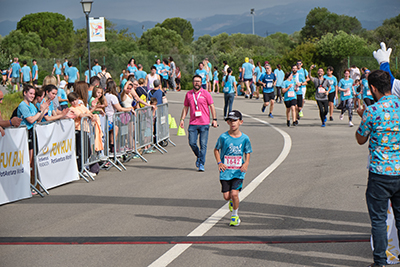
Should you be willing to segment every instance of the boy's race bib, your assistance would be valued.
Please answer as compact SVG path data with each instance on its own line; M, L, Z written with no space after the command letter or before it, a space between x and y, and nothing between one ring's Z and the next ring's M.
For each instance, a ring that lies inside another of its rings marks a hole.
M350 89L347 89L344 93L343 95L346 96L350 96L351 94L351 93Z
M288 93L288 97L291 97L289 98L294 97L295 97L295 92L293 91L289 91Z
M227 169L240 169L242 165L242 156L224 156L224 163L227 167Z

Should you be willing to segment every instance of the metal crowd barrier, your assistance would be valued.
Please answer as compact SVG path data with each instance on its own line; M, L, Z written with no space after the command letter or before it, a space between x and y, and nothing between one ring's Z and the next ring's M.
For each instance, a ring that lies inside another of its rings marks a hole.
M96 126L94 121L87 117L83 117L81 120L80 141L81 147L81 155L79 159L81 163L81 168L79 171L80 175L84 180L88 182L88 181L85 177L84 172L90 179L95 180L91 175L88 169L89 166L96 163L102 163L102 166L106 166L108 164L115 167L121 171L121 170L115 163L110 160L108 152L108 123L104 123L107 125L101 125L99 116L96 120L100 123L100 127L104 129L102 142L104 147L102 151L96 151L95 146L96 130Z
M147 147L145 146L153 145L153 112L152 107L144 107L139 109L135 110L136 114L135 135L135 152L143 161L147 162L147 160L140 154L138 150Z
M154 147L160 151L162 154L163 152L161 151L168 152L163 146L166 146L162 143L166 142L170 142L173 146L177 146L170 140L169 132L169 128L168 113L169 115L168 107L168 103L166 103L157 106L156 114L155 133L155 142Z
M131 159L135 153L135 144L134 139L135 133L135 115L131 112L118 112L113 115L113 129L114 155L114 159L115 163L121 165L124 170L126 170L126 168L122 163L119 158L121 158L124 162Z

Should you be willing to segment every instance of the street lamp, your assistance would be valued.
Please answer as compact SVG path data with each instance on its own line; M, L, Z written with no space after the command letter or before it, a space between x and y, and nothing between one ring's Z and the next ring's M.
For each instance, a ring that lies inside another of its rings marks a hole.
M91 73L91 68L90 49L90 42L89 23L89 14L90 14L93 1L91 0L81 0L82 7L84 12L86 16L86 20L87 36L88 55L88 59L89 75L89 81L90 83Z
M254 21L255 9L253 9L255 8L251 9L252 21L252 28L253 36L255 34L254 25Z

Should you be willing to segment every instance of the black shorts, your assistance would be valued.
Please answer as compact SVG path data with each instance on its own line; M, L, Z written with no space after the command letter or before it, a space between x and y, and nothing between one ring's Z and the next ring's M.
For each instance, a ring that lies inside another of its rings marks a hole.
M333 103L334 101L335 96L336 92L335 91L328 94L328 101Z
M167 79L163 79L162 82L162 86L163 88L167 88L168 80Z
M230 180L220 180L221 186L221 192L223 193L228 192L232 190L237 190L241 191L242 189L243 183L243 179L234 178Z
M263 86L260 82L256 82L256 86Z
M290 108L292 106L296 106L297 104L297 100L295 99L291 99L293 100L284 101L286 108Z
M204 89L208 88L207 87L207 84L203 84L200 86Z
M176 78L175 80L176 84L180 85L179 84L181 83L181 79L180 78Z
M36 79L32 81L33 85L37 85L38 84L38 80Z
M74 83L68 83L67 86L68 90L69 89L74 86Z
M274 92L270 92L272 93L263 93L263 99L265 103L270 102L268 101L274 100L275 95Z
M249 79L243 79L244 82L248 81L251 82L254 80L251 78Z
M297 106L299 107L303 107L303 98L302 94L298 94L300 95L297 95Z

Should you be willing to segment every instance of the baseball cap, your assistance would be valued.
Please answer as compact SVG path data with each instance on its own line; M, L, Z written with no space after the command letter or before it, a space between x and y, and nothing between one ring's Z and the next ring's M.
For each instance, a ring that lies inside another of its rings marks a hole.
M156 79L158 80L154 80L153 84L155 88L159 86L160 84L160 80Z
M237 120L242 120L242 115L239 111L235 110L234 110L230 112L229 111L227 118L226 116L225 121L230 120L228 119Z
M64 88L66 84L67 84L65 80L62 80L60 83L59 87L62 88Z
M269 61L265 61L264 64L265 65L269 64Z

